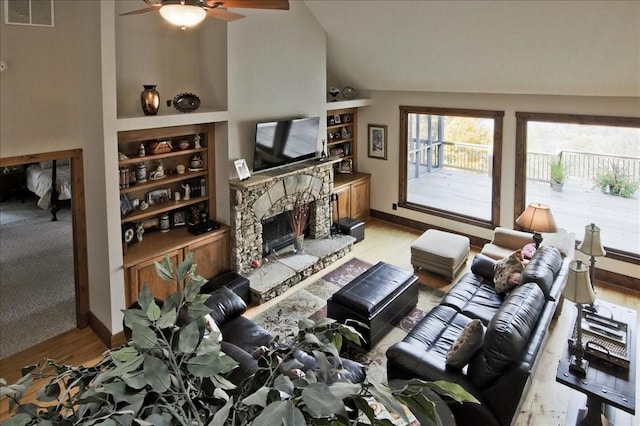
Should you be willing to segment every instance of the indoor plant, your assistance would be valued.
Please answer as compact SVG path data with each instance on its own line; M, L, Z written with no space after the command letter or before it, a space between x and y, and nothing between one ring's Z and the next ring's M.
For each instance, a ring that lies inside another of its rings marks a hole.
M258 355L260 368L233 397L226 392L234 387L224 376L238 364L222 351L215 323L207 329L207 315L211 310L203 302L210 296L198 293L205 280L197 276L190 252L184 261L174 270L167 256L161 264L156 263L156 271L164 280L184 281L184 288L158 303L147 288L143 288L136 307L125 310L125 326L131 330L131 338L124 346L106 351L102 360L93 367L64 366L48 360L41 366L33 366L23 369L23 378L8 387L3 379L0 394L8 397L11 407L18 407L12 417L2 424L9 425L46 424L67 424L212 425L356 424L356 420L349 417L345 402L359 409L375 424L393 424L387 421L377 421L366 399L374 398L388 409L405 417L401 403L435 419L434 407L421 390L432 389L457 401L477 401L455 383L410 381L392 390L384 385L365 380L358 384L335 379L336 368L327 363L329 356L337 356L343 339L358 340L360 335L352 328L327 319L316 323L302 321L299 333L283 344L276 338L270 347L262 349ZM36 396L41 405L19 401L33 379L44 376L51 378ZM314 358L317 368L305 370L290 354L300 350ZM191 321L185 321L185 315L191 316Z
M553 190L561 192L564 184L566 180L566 171L564 162L562 160L562 152L551 159L550 164L550 184Z

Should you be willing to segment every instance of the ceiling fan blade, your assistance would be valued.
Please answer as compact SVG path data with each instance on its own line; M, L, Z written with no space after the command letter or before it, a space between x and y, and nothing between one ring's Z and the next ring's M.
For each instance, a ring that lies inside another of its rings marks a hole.
M139 14L145 13L158 10L160 6L152 6L154 7L150 7L133 11L125 13L120 14L120 16L130 15Z
M224 9L216 8L214 9L207 9L207 15L213 17L220 19L224 21L229 22L237 20L246 16L244 15L228 11Z
M222 3L221 7L226 8L243 8L264 9L268 9L289 10L289 1L287 0L220 0L219 3ZM213 4L218 3L210 0L208 3Z

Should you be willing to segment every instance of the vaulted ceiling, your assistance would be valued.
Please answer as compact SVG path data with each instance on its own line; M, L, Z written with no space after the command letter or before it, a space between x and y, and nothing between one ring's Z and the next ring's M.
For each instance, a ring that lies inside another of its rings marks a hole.
M348 84L360 89L454 92L539 94L599 96L640 96L640 1L503 1L305 0L306 5L327 32L328 83L341 86Z

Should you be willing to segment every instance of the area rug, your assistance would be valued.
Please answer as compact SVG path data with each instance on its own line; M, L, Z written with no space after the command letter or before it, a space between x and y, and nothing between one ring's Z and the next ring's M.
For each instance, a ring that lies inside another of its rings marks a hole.
M372 265L356 258L350 260L335 270L327 274L317 281L294 293L277 304L252 317L254 321L273 334L283 336L298 332L298 320L306 318L317 320L326 316L326 301L334 293L353 279L368 269ZM386 383L386 351L391 345L402 340L411 329L439 302L445 293L419 284L419 296L417 306L408 313L380 342L368 352L356 350L349 350L347 357L368 366L368 376L378 381ZM399 425L398 419L389 417L395 424ZM374 409L382 410L381 406Z

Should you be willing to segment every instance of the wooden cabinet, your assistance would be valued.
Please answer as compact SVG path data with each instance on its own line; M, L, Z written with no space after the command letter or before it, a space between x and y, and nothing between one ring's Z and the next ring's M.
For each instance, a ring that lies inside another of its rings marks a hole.
M118 132L118 137L121 222L123 229L123 263L125 271L125 295L127 306L136 301L143 285L147 284L156 298L163 298L179 289L177 284L161 280L155 270L154 262L161 262L167 253L174 265L184 260L188 253L192 251L198 274L208 279L230 269L230 236L228 226L222 225L218 230L195 236L187 231L188 225L198 223L209 218L216 220L215 167L215 126L210 123Z
M127 307L137 299L140 291L145 283L149 286L155 298L163 298L178 290L176 283L164 281L158 276L155 270L154 262L162 262L166 253L174 266L181 262L189 252L193 252L193 261L197 266L197 273L207 279L226 271L230 270L230 232L228 226L222 225L219 230L197 236L190 234L185 229L173 230L169 233L155 232L144 236L143 241L147 245L139 244L133 245L129 250L125 259L125 297ZM161 250L157 247L166 247L170 244L174 247L170 250Z
M340 219L347 217L362 220L370 216L370 175L363 173L346 174L335 175L334 186L334 194L337 194L339 202L333 204L333 216L336 221L339 213Z
M352 170L353 172L357 171L357 108L342 108L344 109L327 110L327 154L332 157L339 157L344 158L342 162L336 164L336 172Z

